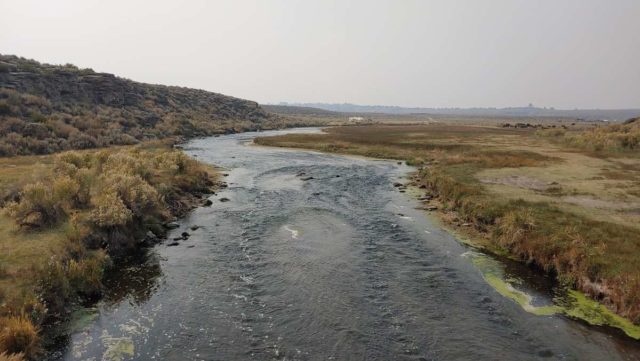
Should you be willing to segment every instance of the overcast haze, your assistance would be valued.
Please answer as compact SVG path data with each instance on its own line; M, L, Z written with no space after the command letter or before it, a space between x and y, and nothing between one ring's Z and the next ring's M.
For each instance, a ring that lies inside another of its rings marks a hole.
M347 102L363 104L437 107L518 106L529 104L567 108L621 108L640 107L640 0L384 1L87 1L32 1L0 0L0 53L18 55L54 64L70 63L144 82L194 87L264 102Z

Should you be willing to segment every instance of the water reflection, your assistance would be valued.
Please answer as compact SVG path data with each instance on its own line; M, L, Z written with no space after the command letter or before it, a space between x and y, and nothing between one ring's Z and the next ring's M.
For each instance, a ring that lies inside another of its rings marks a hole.
M139 305L149 300L151 296L158 288L162 274L159 255L153 250L144 250L130 258L125 262L123 266L117 267L109 274L105 283L105 294L102 302L105 307L111 307L125 301L125 300L133 305Z

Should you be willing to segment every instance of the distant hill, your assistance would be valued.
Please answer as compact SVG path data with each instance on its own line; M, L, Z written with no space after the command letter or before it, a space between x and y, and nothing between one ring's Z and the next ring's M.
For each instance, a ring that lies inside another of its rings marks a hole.
M118 77L107 73L97 73L90 69L80 69L72 65L51 65L11 55L0 55L0 156L50 153L68 149L79 149L136 143L145 140L175 136L191 137L247 130L275 128L285 126L288 120L266 111L255 102L206 91L180 87L145 84Z
M493 108L433 108L365 105L361 105L346 103L341 104L327 103L283 103L282 106L290 106L309 107L337 112L354 113L375 113L398 114L421 114L444 115L475 116L522 117L564 117L589 120L625 120L640 115L640 109L579 109L569 110L549 108L527 107Z
M345 115L338 112L322 109L302 106L273 105L261 105L263 109L273 113L287 115L302 115L307 116L330 117L341 117Z

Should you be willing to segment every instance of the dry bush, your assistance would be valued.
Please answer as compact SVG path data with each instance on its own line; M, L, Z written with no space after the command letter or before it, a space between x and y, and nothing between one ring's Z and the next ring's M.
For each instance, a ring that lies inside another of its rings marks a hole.
M10 354L23 354L27 357L32 357L40 352L40 339L38 334L39 330L33 324L30 320L23 316L11 316L4 319L0 323L2 328L0 331L0 352L4 352Z

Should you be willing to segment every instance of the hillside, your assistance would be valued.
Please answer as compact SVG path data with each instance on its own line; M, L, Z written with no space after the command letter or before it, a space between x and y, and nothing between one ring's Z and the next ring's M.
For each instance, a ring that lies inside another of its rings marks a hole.
M145 84L118 77L112 74L96 72L90 69L81 69L69 64L61 66L45 64L12 55L0 55L0 156L47 154L63 150L134 144L146 140L175 136L192 137L249 130L279 128L288 125L299 125L294 120L268 113L254 102L206 91L180 87Z
M337 112L325 110L324 109L308 107L300 106L278 105L261 105L263 109L273 113L285 115L300 115L307 116L330 117L344 117L345 114Z

